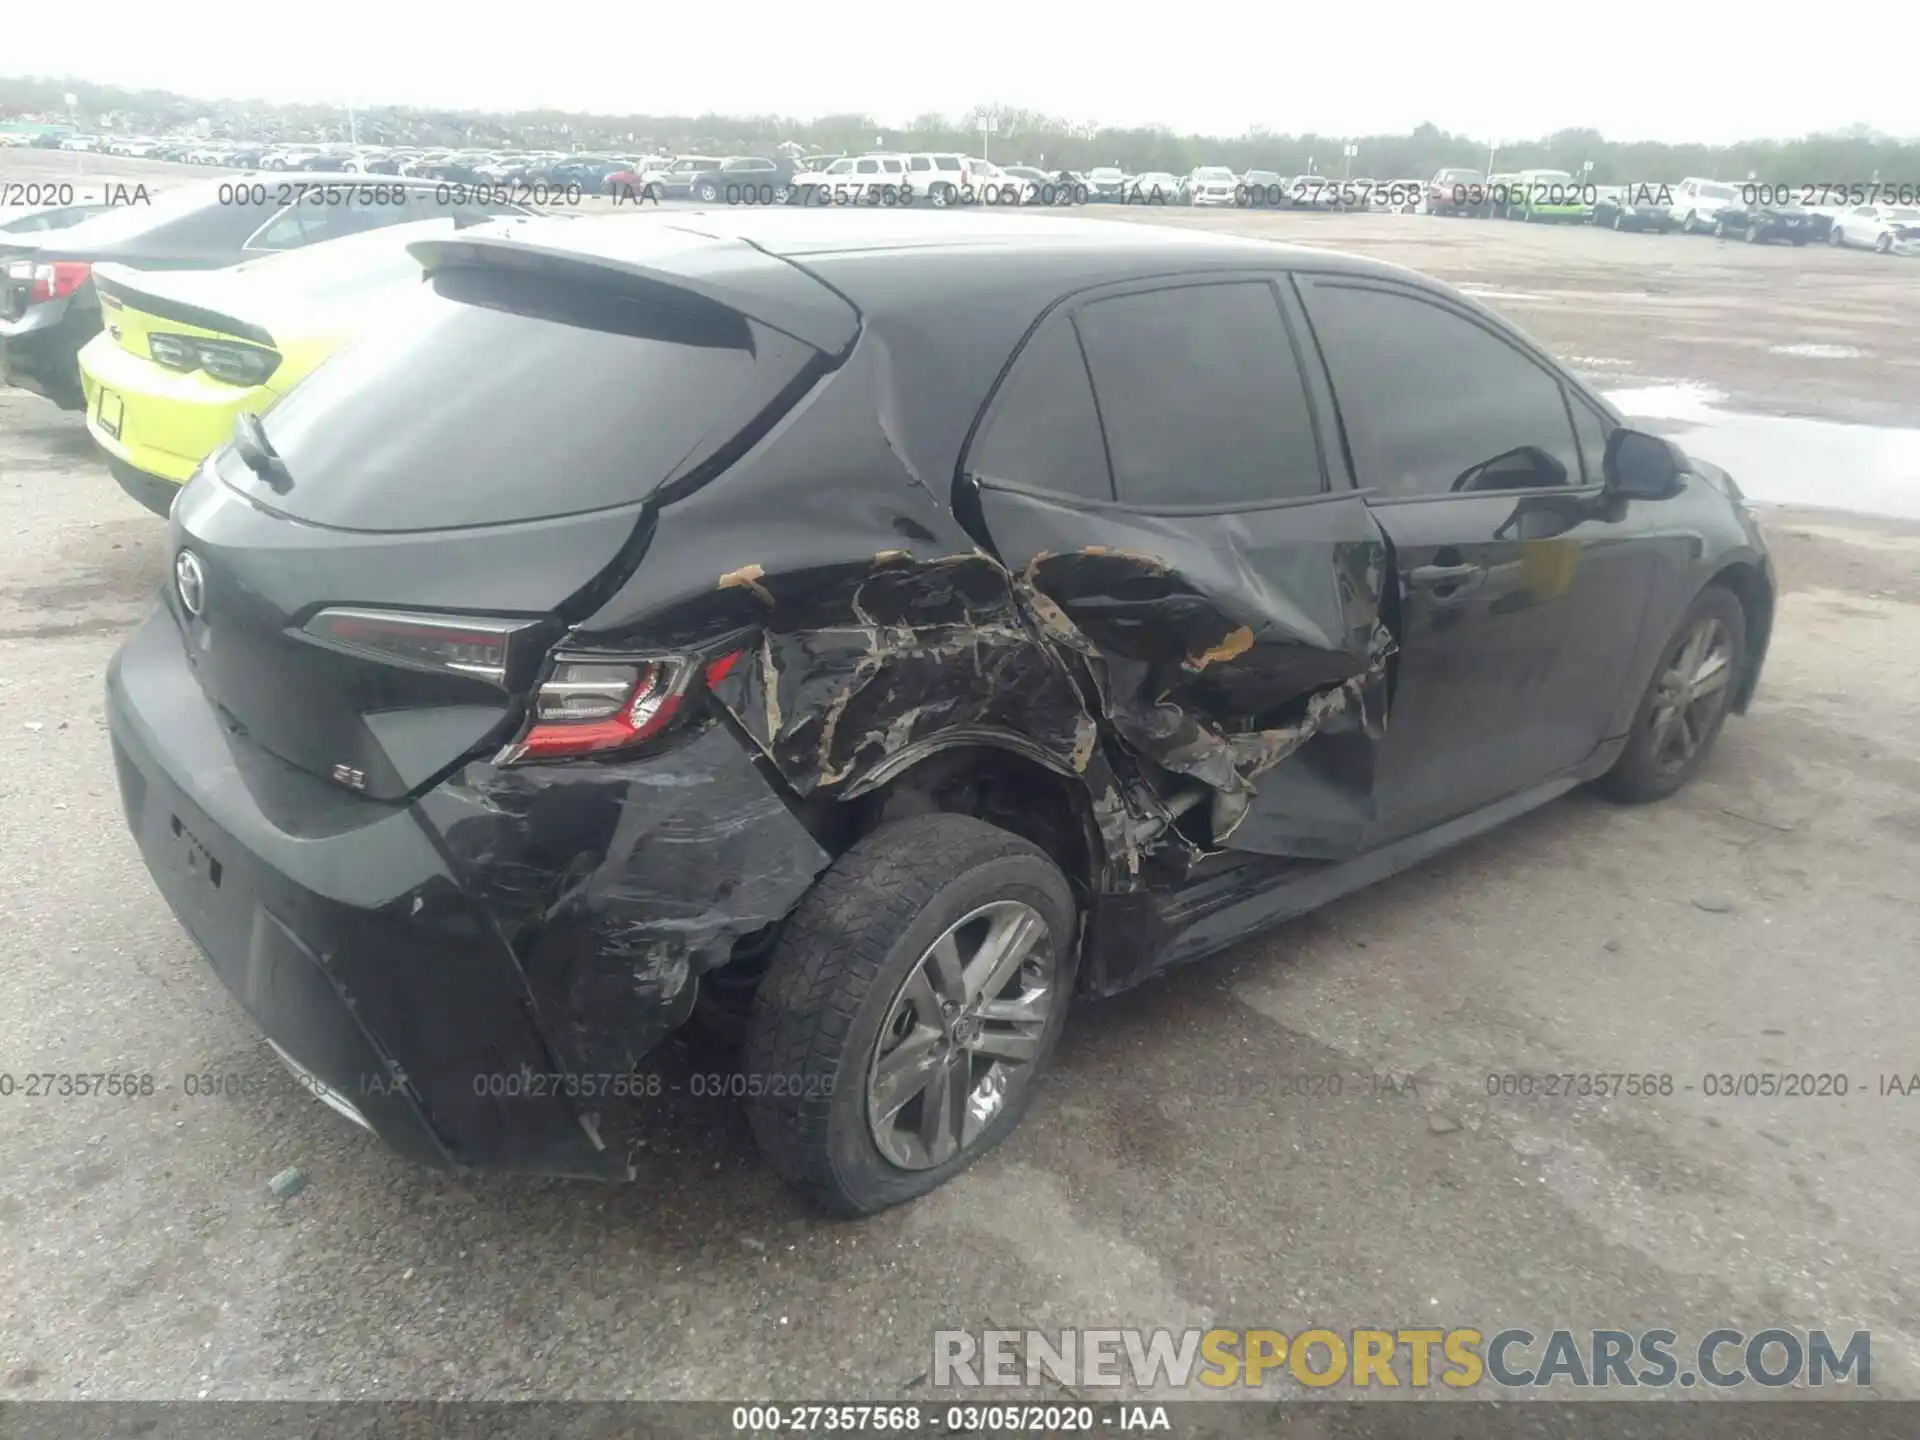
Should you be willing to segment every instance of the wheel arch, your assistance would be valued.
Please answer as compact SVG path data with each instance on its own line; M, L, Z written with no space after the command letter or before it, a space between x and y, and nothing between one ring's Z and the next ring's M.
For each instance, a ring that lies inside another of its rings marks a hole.
M1773 620L1775 598L1771 581L1758 564L1749 559L1740 559L1724 565L1713 574L1701 589L1718 586L1731 592L1741 605L1746 621L1746 664L1738 689L1729 703L1729 709L1735 714L1745 714L1757 684L1758 674L1769 644Z
M1086 780L1021 735L982 727L964 727L923 739L892 754L837 799L837 807L852 814L838 839L848 847L885 822L920 813L962 813L976 816L1035 843L1060 866L1084 911L1100 886L1108 855Z

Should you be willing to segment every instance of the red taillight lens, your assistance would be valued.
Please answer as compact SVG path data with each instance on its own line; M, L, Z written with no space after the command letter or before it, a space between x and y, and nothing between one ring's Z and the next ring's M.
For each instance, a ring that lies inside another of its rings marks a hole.
M520 739L502 754L502 764L591 755L627 749L663 734L682 711L698 678L710 687L725 677L742 652L735 651L710 663L702 670L694 663L678 657L625 660L557 658L551 673L534 694L532 722Z
M57 261L37 264L33 267L28 303L39 303L68 296L75 292L89 277L92 265L84 262Z
M508 646L514 634L529 627L532 622L338 608L321 611L303 628L306 635L332 647L352 651L388 663L469 676L503 687L506 683Z

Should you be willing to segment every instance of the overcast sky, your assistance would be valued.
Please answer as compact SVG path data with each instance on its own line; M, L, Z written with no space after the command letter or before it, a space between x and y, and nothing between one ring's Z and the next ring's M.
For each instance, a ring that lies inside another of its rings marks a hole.
M1079 120L1234 135L1253 128L1338 135L1405 131L1423 120L1483 138L1525 138L1583 125L1619 139L1729 141L1866 124L1898 135L1920 134L1920 87L1914 62L1920 7L1785 0L1782 6L1698 7L1675 0L1616 0L1604 5L1515 0L1328 4L1309 14L1296 4L1211 0L1156 6L1044 8L1026 0L977 0L934 8L863 0L638 5L601 0L479 7L436 0L334 0L308 7L240 7L201 0L89 0L83 29L4 56L7 69L73 67L89 79L211 96L506 109L548 107L623 114L871 112L886 125L997 100Z

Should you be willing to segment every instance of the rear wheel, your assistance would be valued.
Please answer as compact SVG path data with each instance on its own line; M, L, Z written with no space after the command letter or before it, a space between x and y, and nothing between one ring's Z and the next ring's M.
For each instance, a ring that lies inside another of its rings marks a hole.
M709 181L701 184L697 190L697 196L700 201L711 204L717 201L719 197L719 189L716 183Z
M1062 1029L1076 965L1076 906L1064 875L1038 846L969 816L936 813L884 825L836 860L786 921L753 1005L743 1065L760 1092L749 1101L749 1118L766 1160L782 1177L827 1209L845 1215L866 1215L935 1189L1005 1139L1025 1112Z
M1628 743L1600 786L1611 797L1631 804L1662 799L1682 787L1703 764L1723 724L1730 699L1739 690L1747 662L1745 614L1737 598L1725 588L1711 584L1695 600L1673 635L1637 712Z

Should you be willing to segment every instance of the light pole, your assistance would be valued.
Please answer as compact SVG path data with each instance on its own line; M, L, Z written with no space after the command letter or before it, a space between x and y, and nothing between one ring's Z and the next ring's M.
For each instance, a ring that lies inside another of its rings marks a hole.
M1486 172L1490 177L1493 172L1499 142L1496 138L1490 141L1486 166Z

